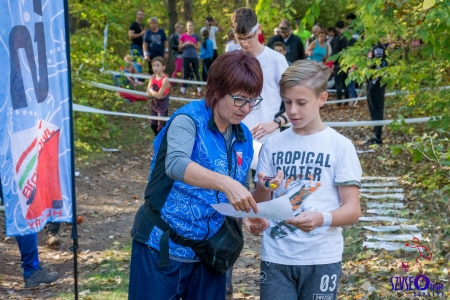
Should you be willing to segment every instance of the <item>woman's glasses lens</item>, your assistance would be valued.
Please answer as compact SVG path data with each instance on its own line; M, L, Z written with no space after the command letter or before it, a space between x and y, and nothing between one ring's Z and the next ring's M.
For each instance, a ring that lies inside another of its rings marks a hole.
M255 98L249 99L234 96L230 94L234 101L234 105L238 107L241 107L247 104L248 102L250 107L254 107L258 105L263 99L260 96Z

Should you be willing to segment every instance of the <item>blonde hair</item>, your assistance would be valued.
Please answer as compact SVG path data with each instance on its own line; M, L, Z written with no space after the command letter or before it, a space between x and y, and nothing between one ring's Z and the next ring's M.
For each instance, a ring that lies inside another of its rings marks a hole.
M284 92L288 89L298 85L309 87L318 97L322 93L326 91L327 85L328 80L332 73L331 69L322 63L320 64L314 61L310 60L300 60L293 63L283 74L280 81L280 95L283 96Z
M130 54L126 54L128 55L125 55L124 60L127 64L132 64L133 62L132 56Z

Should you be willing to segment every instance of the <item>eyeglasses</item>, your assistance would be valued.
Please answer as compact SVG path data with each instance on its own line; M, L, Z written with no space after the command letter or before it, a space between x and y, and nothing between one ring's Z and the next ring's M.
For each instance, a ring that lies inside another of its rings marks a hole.
M238 107L242 107L246 105L248 103L250 107L254 107L260 104L263 99L261 96L255 97L257 98L248 99L241 97L232 95L230 92L229 94L232 98L234 101L234 105Z
M254 34L252 34L254 35L249 37L243 38L237 37L236 33L234 33L235 37L238 42L243 42L248 41L254 38L255 38L257 31L257 29Z
M287 31L289 28L290 27L278 27L283 31Z

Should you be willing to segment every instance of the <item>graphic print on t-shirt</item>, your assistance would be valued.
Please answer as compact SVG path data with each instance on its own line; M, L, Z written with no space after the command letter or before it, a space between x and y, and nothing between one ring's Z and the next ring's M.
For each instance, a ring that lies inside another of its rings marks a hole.
M161 43L161 35L157 34L152 34L151 36L150 34L151 43L150 47L153 47L155 45L160 45Z
M285 190L281 196L286 195L290 195L289 199L296 216L302 212L310 210L300 206L305 200L305 199L319 189L322 183L313 180L314 176L311 174L309 179L303 179L299 176L294 180L292 177L287 179L285 182L284 189ZM277 239L282 238L298 230L298 228L292 225L288 224L284 221L277 224L277 226L271 227L270 231L270 235L273 239Z
M277 197L285 195L289 195L289 199L295 216L305 211L316 211L315 207L308 207L302 206L306 199L321 187L321 176L324 168L330 168L330 154L301 151L280 151L272 153L272 162L277 171L282 170L286 179L283 189L277 193ZM283 238L298 230L298 228L283 221L276 226L270 228L270 238L277 239Z

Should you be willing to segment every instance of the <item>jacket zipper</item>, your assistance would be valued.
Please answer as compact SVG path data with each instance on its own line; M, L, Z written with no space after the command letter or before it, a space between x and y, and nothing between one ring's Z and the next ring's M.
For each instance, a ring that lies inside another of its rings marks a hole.
M236 176L232 176L231 171L232 158L230 154L232 153L232 151L236 152L233 148L236 138L235 140L234 138L230 147L230 150L227 149L226 151L227 155L228 171L228 175L233 178ZM214 217L217 212L216 210L212 216L208 218L207 225L207 234L206 234L204 239L202 240L206 240L210 232L210 221L212 217ZM220 203L218 197L218 191L216 191L216 199L217 203ZM225 143L225 147L227 147L227 144L224 136L221 134L222 137ZM236 167L236 159L235 161L235 169ZM234 173L236 174L236 169Z

